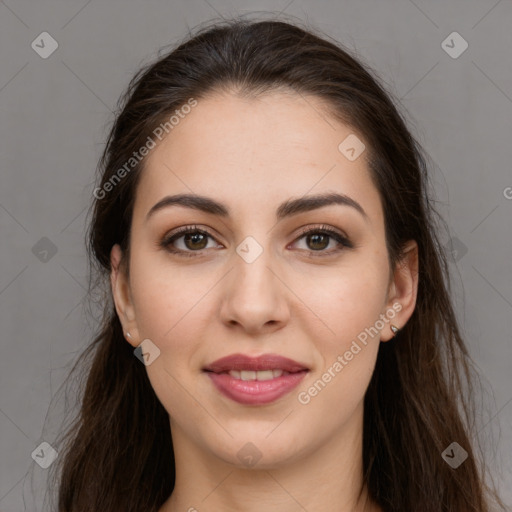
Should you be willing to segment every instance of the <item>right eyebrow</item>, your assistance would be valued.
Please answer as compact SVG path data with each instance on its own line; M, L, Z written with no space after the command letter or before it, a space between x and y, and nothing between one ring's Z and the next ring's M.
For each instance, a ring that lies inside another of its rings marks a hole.
M369 221L369 217L361 205L356 201L350 197L344 194L334 193L325 193L293 199L291 198L281 204L276 211L276 218L279 220L301 213L314 210L335 204L352 207L361 214L367 223ZM146 221L158 211L171 206L176 205L192 209L198 210L225 218L230 216L230 210L226 205L208 197L195 194L176 194L178 195L167 196L156 203L149 211L146 216Z

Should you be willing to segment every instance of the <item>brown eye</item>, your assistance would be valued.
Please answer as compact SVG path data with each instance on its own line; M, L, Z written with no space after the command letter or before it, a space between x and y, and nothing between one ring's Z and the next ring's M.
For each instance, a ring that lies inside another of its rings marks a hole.
M350 240L337 231L327 226L311 228L304 229L295 242L305 239L306 248L301 248L301 250L309 252L309 255L314 257L329 256L340 252L345 249L354 248ZM165 237L159 244L163 248L170 253L185 257L200 256L202 252L208 248L208 239L215 241L215 239L210 233L195 226L184 226ZM330 250L326 250L332 242L335 246ZM222 247L220 243L218 246Z
M311 249L316 250L321 250L326 248L329 244L330 236L322 233L316 233L311 235L307 235L306 238L310 243L308 245Z
M353 245L347 237L327 226L320 226L322 227L308 228L303 230L300 235L297 241L304 239L306 247L304 250L309 251L309 255L316 257L329 256L340 252L345 249L353 248ZM326 250L331 242L334 241L334 248L330 250Z
M207 240L208 235L206 235L200 232L196 232L192 233L188 233L183 236L185 246L189 249L194 250L201 250L206 248Z
M215 240L209 233L193 226L186 226L165 237L160 243L159 245L169 252L185 256L195 256L195 254L207 249L208 239Z

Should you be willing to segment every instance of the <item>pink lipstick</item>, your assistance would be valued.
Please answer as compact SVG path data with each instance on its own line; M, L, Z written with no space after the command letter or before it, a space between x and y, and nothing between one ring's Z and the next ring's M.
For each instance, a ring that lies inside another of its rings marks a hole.
M215 361L203 369L207 374L217 389L225 396L239 403L250 405L258 405L270 403L282 397L294 389L309 371L306 366L293 360L274 354L266 354L256 357L252 357L241 354L234 354Z

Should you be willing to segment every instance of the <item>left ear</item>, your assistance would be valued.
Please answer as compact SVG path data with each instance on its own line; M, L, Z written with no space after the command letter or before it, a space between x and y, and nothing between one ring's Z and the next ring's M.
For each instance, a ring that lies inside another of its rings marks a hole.
M415 308L417 296L418 284L418 246L416 240L409 240L405 245L404 250L404 254L400 261L396 265L393 277L388 292L388 300L386 308L382 313L390 319L381 333L381 341L388 341L394 337L394 334L390 327L391 323L401 329L402 329L411 316ZM395 316L391 318L385 313L390 309L396 312Z

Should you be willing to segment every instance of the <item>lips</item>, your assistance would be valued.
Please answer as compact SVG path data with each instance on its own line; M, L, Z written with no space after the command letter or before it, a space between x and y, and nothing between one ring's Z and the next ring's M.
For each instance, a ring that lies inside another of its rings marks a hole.
M260 405L270 403L287 394L299 384L309 370L306 366L296 361L274 354L267 354L257 357L251 357L241 354L235 354L220 359L212 363L203 369L218 391L228 398L239 403L247 405Z
M273 370L281 370L284 372L293 373L310 370L308 367L294 360L274 354L266 354L256 357L252 357L241 354L234 354L229 356L219 359L204 368L204 370L216 373L228 372L232 370L239 371L250 371L255 372Z

